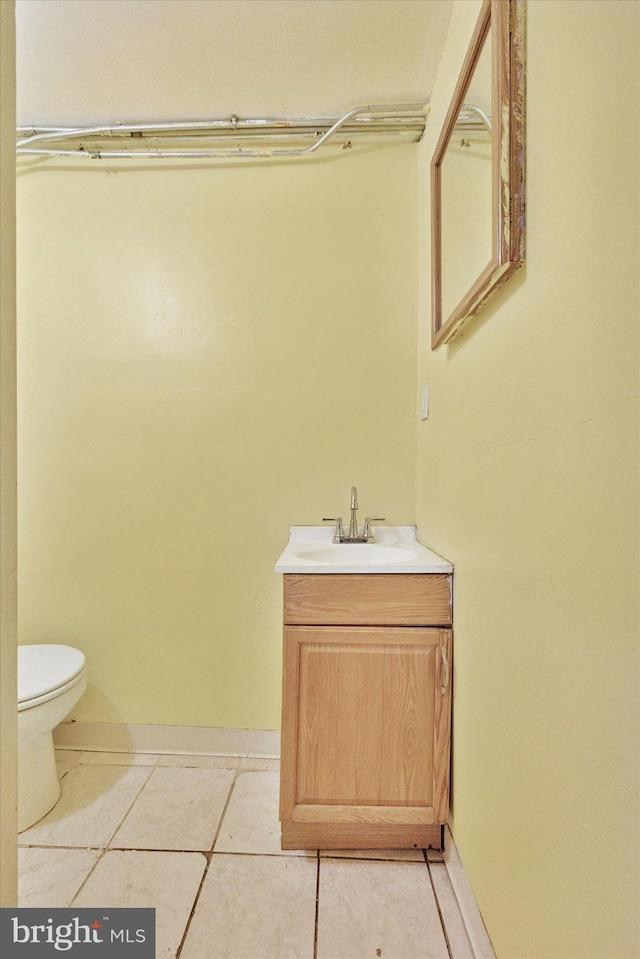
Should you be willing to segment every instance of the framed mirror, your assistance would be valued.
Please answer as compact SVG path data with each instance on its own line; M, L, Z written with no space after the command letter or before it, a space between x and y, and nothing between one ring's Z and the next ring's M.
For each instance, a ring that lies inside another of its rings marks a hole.
M432 307L432 349L437 349L459 330L524 262L525 218L524 187L524 0L484 0L431 163Z

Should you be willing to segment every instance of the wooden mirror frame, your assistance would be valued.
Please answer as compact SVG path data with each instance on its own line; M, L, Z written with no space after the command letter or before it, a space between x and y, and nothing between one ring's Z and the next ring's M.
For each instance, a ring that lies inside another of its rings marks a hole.
M524 262L525 220L524 176L525 170L524 119L524 8L525 0L484 0L431 163L432 309L432 351L449 340L482 306ZM442 316L442 164L486 36L491 30L492 120L492 227L491 259L449 315Z

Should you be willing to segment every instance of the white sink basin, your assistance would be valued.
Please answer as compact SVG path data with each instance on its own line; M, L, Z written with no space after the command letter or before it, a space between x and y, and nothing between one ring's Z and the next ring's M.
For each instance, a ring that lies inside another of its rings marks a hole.
M353 543L306 545L292 548L292 552L303 560L308 560L313 562L343 565L347 563L374 565L411 562L418 555L418 550L410 545L392 544L370 542L372 543Z
M374 527L375 542L365 543L332 543L333 529L326 527L291 527L289 543L276 564L276 572L288 574L375 573L452 573L452 566L448 561L423 545L417 540L415 527Z

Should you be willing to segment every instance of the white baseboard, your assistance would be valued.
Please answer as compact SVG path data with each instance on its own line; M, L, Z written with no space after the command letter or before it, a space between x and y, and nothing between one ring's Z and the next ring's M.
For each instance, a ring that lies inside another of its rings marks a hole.
M53 732L54 745L58 748L98 751L197 754L206 754L279 758L280 752L280 734L278 730L267 730L130 724L66 722L59 725Z
M456 846L448 826L445 829L445 841L444 858L447 869L458 903L473 951L475 959L497 959L484 924L481 914L474 897L472 889L467 878Z

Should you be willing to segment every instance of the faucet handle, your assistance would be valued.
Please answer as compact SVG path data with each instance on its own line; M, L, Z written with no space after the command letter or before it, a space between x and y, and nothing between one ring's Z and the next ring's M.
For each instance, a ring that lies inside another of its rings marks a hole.
M373 540L373 534L371 526L372 522L381 522L386 519L383 517L366 517L365 520L363 532L363 537L368 541Z
M344 536L344 531L342 521L342 517L332 518L334 517L323 517L323 522L335 522L336 524L333 540L334 543L338 543L341 542Z

